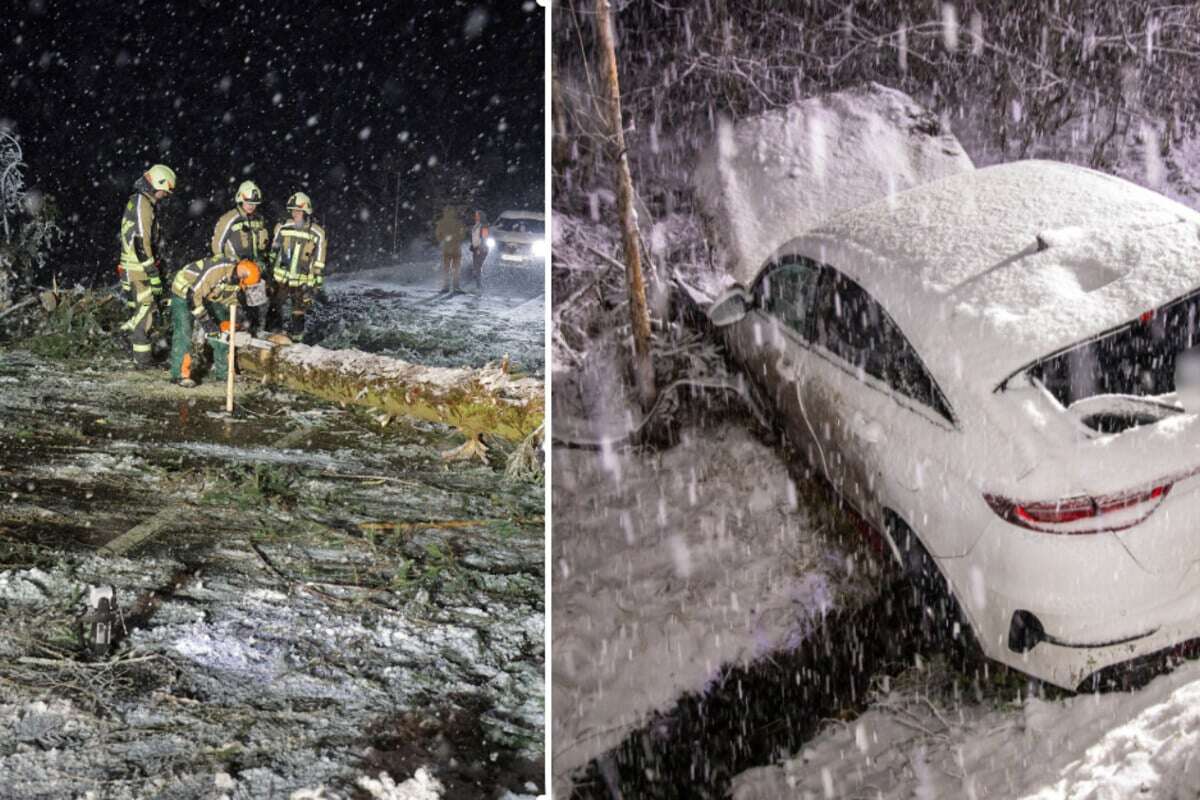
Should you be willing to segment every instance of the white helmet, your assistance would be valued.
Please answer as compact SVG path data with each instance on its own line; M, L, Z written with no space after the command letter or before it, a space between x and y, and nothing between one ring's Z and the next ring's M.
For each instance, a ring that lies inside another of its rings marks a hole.
M310 199L304 192L296 192L288 198L286 208L290 211L300 210L309 215L313 214L313 207Z
M258 186L252 181L244 181L238 188L235 197L236 203L245 203L251 205L259 205L262 201L262 195Z
M169 195L174 191L176 183L176 176L173 170L165 165L155 164L145 173L145 177L150 185L154 190L160 190L165 192Z

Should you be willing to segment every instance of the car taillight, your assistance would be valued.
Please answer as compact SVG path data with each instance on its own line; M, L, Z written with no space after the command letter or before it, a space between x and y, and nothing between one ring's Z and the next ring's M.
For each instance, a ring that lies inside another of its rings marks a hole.
M1169 482L1146 489L1140 489L1111 495L1091 496L1078 496L1052 501L1021 502L997 495L985 493L984 498L993 511L1010 523L1035 531L1058 534L1085 534L1123 530L1143 522L1161 503L1174 484Z

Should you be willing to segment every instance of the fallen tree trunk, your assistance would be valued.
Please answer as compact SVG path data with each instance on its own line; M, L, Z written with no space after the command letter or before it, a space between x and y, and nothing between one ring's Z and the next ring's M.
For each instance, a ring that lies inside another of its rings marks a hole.
M334 350L297 344L267 348L248 347L238 350L238 366L244 372L262 376L269 382L343 404L371 407L393 416L403 416L452 425L468 436L468 442L478 441L480 434L521 443L542 424L544 413L544 385L539 379L509 376L506 366L488 365L479 369L430 367L354 350Z

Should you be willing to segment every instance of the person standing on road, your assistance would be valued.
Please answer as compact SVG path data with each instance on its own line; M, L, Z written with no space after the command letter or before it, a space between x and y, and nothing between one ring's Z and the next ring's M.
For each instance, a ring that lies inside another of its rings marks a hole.
M483 222L482 212L477 209L474 213L474 220L471 232L470 250L472 254L472 269L467 275L468 280L474 278L478 291L482 294L482 269L489 251L488 241L489 231L487 224Z
M215 226L211 244L211 254L237 260L250 260L256 263L261 274L270 276L266 269L268 242L268 226L256 212L262 201L262 194L258 186L252 181L247 180L240 184L235 194L235 207L220 217ZM266 327L265 313L260 316L258 309L252 309L250 322L253 329L257 331Z
M192 345L194 325L199 324L213 348L212 376L220 382L227 377L228 343L218 338L223 328L228 329L229 309L239 301L239 291L244 293L247 306L251 309L261 308L267 301L266 287L257 264L249 259L240 260L222 255L214 255L191 262L180 269L172 283L171 311L173 324L171 356L171 381L187 388L194 387ZM237 332L227 330L230 337Z
M288 302L291 318L286 332L294 341L303 342L306 311L311 307L314 295L323 285L323 271L326 259L327 236L323 227L311 221L313 206L309 197L301 191L288 197L287 208L291 214L291 220L276 225L271 246L270 257L275 285L271 298L271 310L267 318L281 321L284 302Z
M442 292L460 292L459 279L462 245L466 234L465 227L454 208L447 205L436 225L435 235L441 247L443 276Z
M122 289L132 315L120 328L127 333L135 363L138 368L149 368L153 362L150 332L154 323L156 299L163 295L162 276L164 267L159 256L160 232L156 215L156 204L175 190L177 176L169 167L157 163L144 173L134 184L134 193L127 202L121 222L120 235L121 249L119 267Z

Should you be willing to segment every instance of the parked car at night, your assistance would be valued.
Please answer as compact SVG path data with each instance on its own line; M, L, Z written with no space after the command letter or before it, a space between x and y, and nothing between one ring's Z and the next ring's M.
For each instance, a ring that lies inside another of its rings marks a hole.
M499 263L521 266L545 266L547 252L545 230L545 217L543 212L521 211L504 211L490 227L491 238L495 244L495 249Z
M940 617L932 603L926 610L944 628L965 619L986 656L1053 684L1073 689L1096 670L1200 637L1200 395L1190 369L1200 350L1200 215L1157 193L1087 169L1045 161L1026 161L963 172L840 215L777 249L749 286L733 286L710 306L709 316L726 334L731 352L773 403L789 438L850 506L881 534L892 554L919 585L947 587L957 606Z

